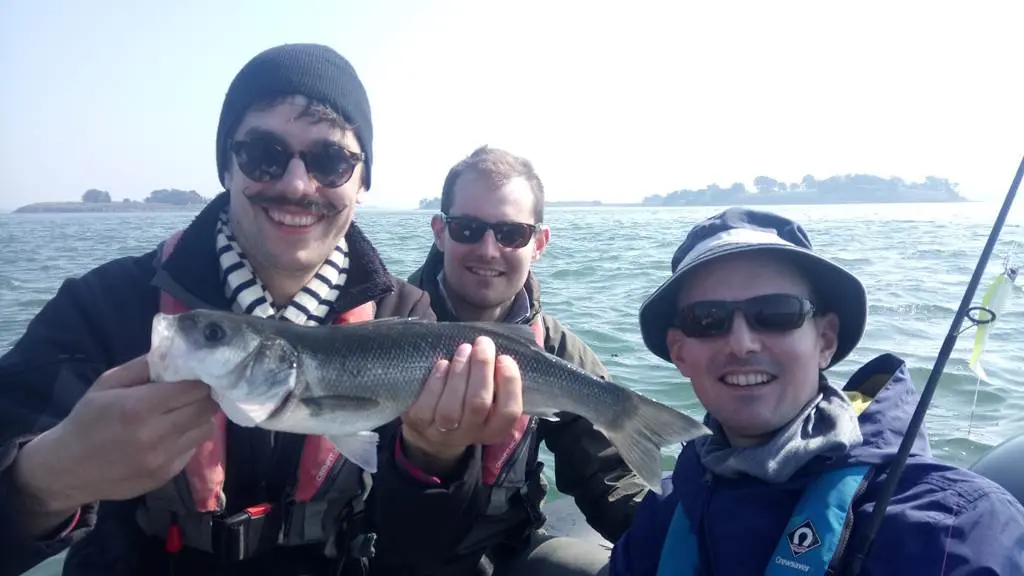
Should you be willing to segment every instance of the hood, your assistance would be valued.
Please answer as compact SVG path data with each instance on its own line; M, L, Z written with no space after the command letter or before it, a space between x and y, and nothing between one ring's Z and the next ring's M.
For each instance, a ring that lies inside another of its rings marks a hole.
M849 451L843 460L847 463L876 465L894 459L920 399L920 393L916 390L905 362L897 356L887 353L878 356L865 364L850 377L843 390L852 400L860 413L858 420L860 424L863 442ZM931 452L924 425L918 432L909 455L931 457Z
M436 316L441 321L450 321L454 319L447 303L441 293L437 278L443 268L443 253L433 242L422 265L413 272L408 278L409 283L428 293ZM531 323L541 312L540 293L539 282L531 269L528 274L524 287L530 302L530 319Z

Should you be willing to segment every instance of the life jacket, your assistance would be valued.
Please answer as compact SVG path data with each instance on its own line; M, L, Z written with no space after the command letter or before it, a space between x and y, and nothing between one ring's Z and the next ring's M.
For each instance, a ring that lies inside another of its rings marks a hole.
M766 576L822 576L835 573L841 565L852 527L853 516L851 508L856 497L860 495L871 477L871 466L849 466L830 471L822 475L809 485L799 500L765 571ZM686 512L681 503L677 505L662 547L657 576L689 576L698 574L699 551L698 542L691 528Z
M371 475L346 459L326 437L309 435L305 438L295 477L293 493L286 503L266 503L253 506L225 519L223 512L226 501L224 491L226 456L226 420L222 411L214 416L215 433L200 445L182 472L165 485L143 496L143 501L137 512L138 523L147 534L164 539L168 553L175 553L184 546L211 553L228 562L242 560L256 554L268 544L290 546L324 542L327 557L338 557L338 550L333 538L361 519L365 501L372 486ZM340 324L373 319L376 309L375 302L369 302L341 314L333 323ZM160 295L160 312L176 314L187 310L186 306L163 290ZM180 237L180 230L165 241L160 250L160 258L166 261ZM373 535L368 533L369 542L354 542L350 550L372 557ZM278 533L268 538L267 529Z

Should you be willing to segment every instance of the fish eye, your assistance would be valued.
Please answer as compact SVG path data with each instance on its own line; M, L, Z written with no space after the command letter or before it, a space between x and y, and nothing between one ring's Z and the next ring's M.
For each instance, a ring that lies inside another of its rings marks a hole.
M222 325L216 322L209 322L203 328L203 338L209 343L218 343L226 337L226 331Z

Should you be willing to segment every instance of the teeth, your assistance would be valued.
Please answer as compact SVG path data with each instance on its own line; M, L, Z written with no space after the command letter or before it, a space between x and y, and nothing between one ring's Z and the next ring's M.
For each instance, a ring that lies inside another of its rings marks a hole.
M737 386L749 386L768 382L774 378L771 374L760 372L752 373L734 373L725 375L720 379L727 384Z
M316 215L310 214L299 215L270 209L266 212L272 220L280 224L297 227L303 227L310 226L318 222L320 218Z
M495 277L501 275L501 272L496 270L491 269L473 268L468 268L473 274L489 277Z

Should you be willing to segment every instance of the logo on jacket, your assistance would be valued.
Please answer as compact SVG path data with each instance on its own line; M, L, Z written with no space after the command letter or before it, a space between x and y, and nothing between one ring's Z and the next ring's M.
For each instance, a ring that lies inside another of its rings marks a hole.
M791 551L794 557L798 557L807 552L821 545L820 539L810 520L806 520L794 529L788 533L787 538Z

